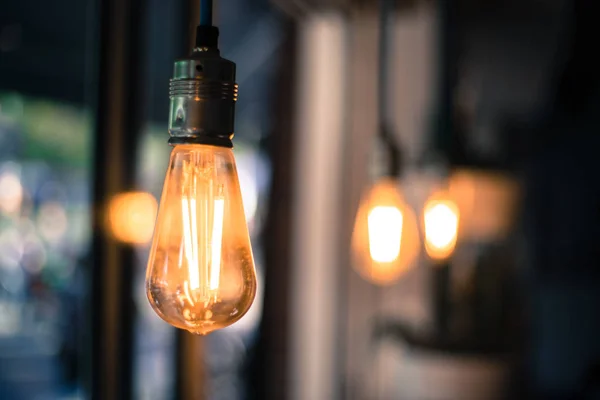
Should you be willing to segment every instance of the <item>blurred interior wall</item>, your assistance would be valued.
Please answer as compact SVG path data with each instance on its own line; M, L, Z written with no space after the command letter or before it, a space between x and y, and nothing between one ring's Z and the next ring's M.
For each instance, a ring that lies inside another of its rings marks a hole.
M293 211L291 295L291 345L289 399L305 400L338 398L337 346L338 326L338 255L339 223L338 204L341 193L342 157L341 144L344 140L344 112L346 83L346 65L345 42L347 38L347 26L341 15L334 13L308 14L299 24L299 48L297 117L295 149L296 153L295 202Z
M336 398L357 399L369 398L372 327L378 312L384 309L394 315L401 314L422 323L426 308L423 291L406 290L406 285L424 287L423 276L418 275L400 288L381 289L363 281L351 268L348 248L355 214L362 191L369 182L369 164L380 124L378 88L380 21L376 3L353 8L349 15L321 13L309 14L298 20L299 32L295 147L296 171L292 258L290 338L292 345L289 362L289 398L298 399ZM406 147L408 164L418 158L423 147L434 82L434 9L429 5L420 5L394 13L390 53L391 76L386 95L390 122L397 137ZM395 300L384 308L386 298ZM398 299L399 292L407 293Z
M437 63L436 56L436 9L432 3L417 3L412 8L396 10L390 22L392 32L388 52L390 56L388 61L389 79L386 97L388 105L387 111L393 131L402 147L403 154L408 168L414 165L423 153L427 145L427 139L431 126L430 121L436 86Z
M348 125L342 144L344 148L344 173L340 178L344 181L341 207L343 214L341 222L343 242L339 250L339 265L345 271L344 293L341 301L344 305L341 320L344 331L344 348L340 350L345 353L344 362L344 399L362 399L365 395L366 363L369 358L369 350L368 342L372 330L373 314L378 298L378 289L365 281L351 269L351 264L349 247L356 213L362 192L369 182L368 167L379 126L378 116L379 98L378 94L379 30L379 17L377 8L372 4L360 8L354 9L349 18L350 33L348 43L349 60L348 101L347 119Z
M350 243L354 220L361 194L373 180L368 171L373 159L376 139L382 122L388 123L400 146L404 163L401 183L410 205L416 206L426 199L430 182L417 172L415 164L425 147L435 82L435 10L431 4L417 3L413 6L395 9L393 15L386 17L389 31L387 68L389 72L382 97L378 95L379 49L381 19L375 4L354 9L350 17L349 51L350 55L347 121L349 125L344 137L344 165L341 226L344 243L340 248L340 267L346 271L346 279L342 301L346 308L342 323L344 327L344 399L370 399L379 390L373 367L375 360L373 336L375 320L381 317L401 319L404 323L417 329L427 325L428 312L427 271L423 268L413 268L398 282L388 287L378 287L363 280L352 268L347 243ZM378 121L379 106L384 108L382 116L386 121ZM385 98L387 104L379 105L379 98ZM385 383L393 386L393 380Z

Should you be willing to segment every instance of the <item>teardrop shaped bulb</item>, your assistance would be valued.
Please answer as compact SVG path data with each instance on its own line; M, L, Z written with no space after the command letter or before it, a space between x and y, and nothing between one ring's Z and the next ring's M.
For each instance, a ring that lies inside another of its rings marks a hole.
M147 295L152 307L161 318L173 326L203 335L230 325L240 319L251 308L256 292L256 276L249 235L244 213L239 182L232 150L224 147L191 144L181 144L173 148L164 185L147 269L146 282Z

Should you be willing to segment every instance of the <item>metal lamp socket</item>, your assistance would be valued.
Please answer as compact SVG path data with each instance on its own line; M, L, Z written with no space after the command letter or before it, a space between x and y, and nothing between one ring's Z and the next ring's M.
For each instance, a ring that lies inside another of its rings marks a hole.
M236 66L233 62L221 57L218 49L206 47L197 47L188 58L177 60L174 65L174 74L170 82L169 144L203 144L227 147L233 146L235 106L238 94L238 86L235 81Z

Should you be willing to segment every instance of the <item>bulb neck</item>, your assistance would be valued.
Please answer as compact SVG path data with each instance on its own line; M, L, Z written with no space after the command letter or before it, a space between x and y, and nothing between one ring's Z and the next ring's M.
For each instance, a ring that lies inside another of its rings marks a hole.
M238 94L238 86L235 81L236 71L236 64L221 57L217 45L218 29L214 27L198 27L197 46L187 58L177 60L174 65L174 74L170 82L170 91L169 144L203 144L233 148L232 140L234 133L235 105Z

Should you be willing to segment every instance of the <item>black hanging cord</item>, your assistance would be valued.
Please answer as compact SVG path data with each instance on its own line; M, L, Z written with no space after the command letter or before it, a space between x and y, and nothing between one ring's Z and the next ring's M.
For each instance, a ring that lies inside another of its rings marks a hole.
M213 4L213 0L200 0L200 25L203 26L212 26Z
M379 136L386 148L388 165L386 171L387 175L393 177L399 177L401 172L401 151L388 120L387 105L387 99L388 67L387 68L390 30L389 28L388 17L392 14L393 6L392 0L380 0L380 23L379 52L379 70L378 85L379 109L378 113L379 131Z
M213 5L213 0L200 0L200 23L196 31L196 48L200 48L217 49L219 32L218 28L212 25Z
M438 0L437 5L439 26L438 31L439 72L436 122L433 131L432 144L434 156L443 162L450 164L451 162L455 129L455 121L453 96L457 78L457 46L456 17L455 2L451 0Z

